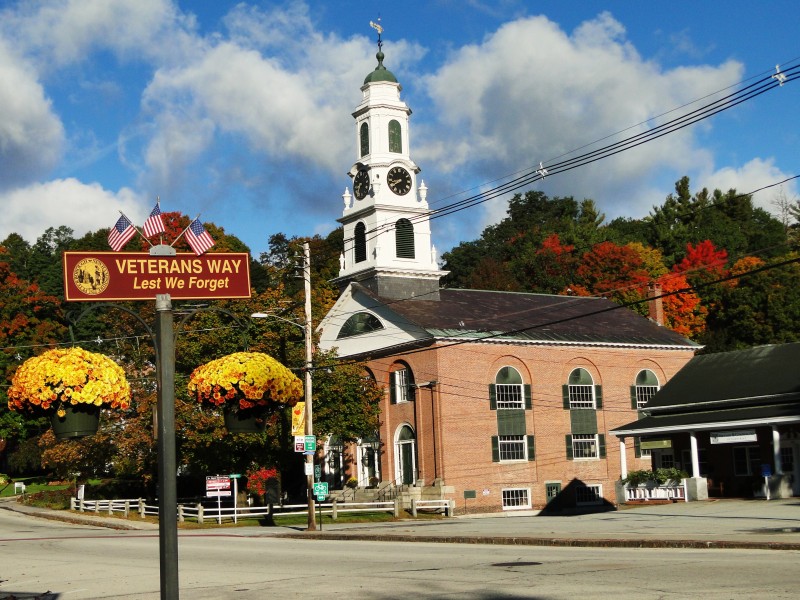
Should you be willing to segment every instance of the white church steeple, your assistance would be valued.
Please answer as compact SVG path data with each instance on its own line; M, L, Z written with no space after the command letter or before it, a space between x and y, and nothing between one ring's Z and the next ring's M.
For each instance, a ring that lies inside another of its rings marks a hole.
M352 196L348 187L343 195L344 211L340 220L344 229L344 249L339 276L336 280L343 289L350 281L358 281L382 297L438 299L439 279L447 273L439 269L432 244L427 199L428 189L418 177L420 169L410 157L409 117L412 112L400 97L401 87L394 76L384 65L380 25L370 23L378 32L377 67L367 75L361 88L362 98L354 113L356 160L349 172L352 182Z

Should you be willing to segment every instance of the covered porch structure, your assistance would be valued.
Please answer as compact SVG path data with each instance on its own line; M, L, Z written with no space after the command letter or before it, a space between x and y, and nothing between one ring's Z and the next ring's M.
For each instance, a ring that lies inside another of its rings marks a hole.
M622 478L628 474L626 454L633 447L651 454L653 469L679 467L691 475L687 482L688 500L716 497L786 497L800 494L800 343L757 347L740 351L697 356L675 375L644 407L639 420L610 431L619 438Z

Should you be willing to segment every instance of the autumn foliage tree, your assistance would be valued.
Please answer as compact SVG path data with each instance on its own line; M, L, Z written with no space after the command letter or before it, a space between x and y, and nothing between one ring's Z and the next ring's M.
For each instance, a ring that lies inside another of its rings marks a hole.
M650 278L642 259L636 251L628 246L621 246L612 242L603 242L596 245L582 255L580 262L575 271L575 283L569 287L578 295L598 295L607 297L619 303L631 303L643 298Z

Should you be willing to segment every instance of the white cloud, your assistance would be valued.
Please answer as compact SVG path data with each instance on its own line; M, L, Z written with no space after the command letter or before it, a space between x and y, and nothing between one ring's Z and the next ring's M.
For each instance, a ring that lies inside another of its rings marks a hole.
M46 96L42 87L22 60L10 52L4 41L0 38L0 189L27 181L46 172L54 166L60 158L64 140L64 129L58 117L53 113L50 100Z
M178 60L193 50L197 39L192 33L195 25L193 16L181 14L171 0L107 0L97 1L75 0L55 0L46 2L22 2L0 14L3 33L36 58L38 68L44 72L85 60L98 48L108 49L124 60Z
M719 189L724 192L733 189L740 193L748 193L784 180L792 176L780 170L775 164L773 159L755 158L738 168L732 167L724 167L713 172L702 175L698 178L698 185L692 187L697 191L705 187L710 190ZM776 213L776 208L773 203L782 188L786 197L790 199L797 196L797 179L777 187L771 187L757 193L753 197L753 204L772 213Z
M437 141L417 149L417 160L439 172L466 173L486 181L544 162L548 164L610 144L679 115L666 113L657 123L643 124L646 120L739 81L744 67L732 60L719 66L686 67L664 71L658 64L643 59L626 39L624 27L605 12L569 34L543 16L508 22L480 44L459 48L445 65L425 80L440 119L436 132L426 130L426 137ZM696 135L710 126L691 127L605 160L552 177L534 185L548 194L594 198L609 217L621 214L643 216L658 199L640 194L651 188L653 177L668 170L681 174L714 168L712 155L699 144ZM505 215L505 203L497 202L487 209L486 222L494 222Z
M111 227L118 219L120 209L136 223L142 224L147 212L143 207L143 200L128 188L123 188L115 193L104 189L97 183L87 184L70 178L22 187L0 194L0 203L3 207L4 217L0 223L0 239L4 239L11 233L18 233L27 241L33 243L47 227L65 225L74 230L76 238L96 229Z
M177 68L159 70L144 93L143 102L147 111L158 116L168 114L173 121L182 119L184 128L205 130L210 123L220 132L235 134L244 138L252 149L273 160L297 160L306 161L331 172L337 172L346 167L340 158L351 150L352 136L349 114L353 107L352 92L358 87L357 78L350 87L343 84L342 79L354 80L349 63L342 61L343 68L336 69L336 54L355 54L348 46L331 46L328 52L320 48L320 56L325 65L307 64L297 70L288 70L279 60L229 42L223 42L199 56L194 62ZM211 136L198 136L198 142L211 143ZM359 71L362 79L369 69L364 66ZM164 157L162 153L148 151L148 155ZM161 135L152 143L161 144ZM196 152L204 149L197 145Z

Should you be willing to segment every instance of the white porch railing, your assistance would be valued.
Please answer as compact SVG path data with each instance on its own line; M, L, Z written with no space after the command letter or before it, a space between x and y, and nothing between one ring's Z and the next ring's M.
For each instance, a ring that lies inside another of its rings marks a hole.
M659 500L682 501L688 501L688 496L686 486L686 481L685 479L678 483L671 483L662 485L644 484L633 487L625 486L625 495L626 501L642 501Z

